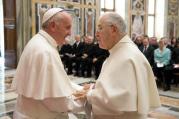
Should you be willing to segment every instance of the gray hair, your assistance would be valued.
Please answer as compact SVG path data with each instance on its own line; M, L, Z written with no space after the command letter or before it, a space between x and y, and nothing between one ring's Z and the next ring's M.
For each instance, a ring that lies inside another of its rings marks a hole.
M113 25L115 25L118 29L120 32L126 33L126 26L125 22L122 17L118 14L114 12L108 12L103 15L106 16L106 20L105 21L110 24Z

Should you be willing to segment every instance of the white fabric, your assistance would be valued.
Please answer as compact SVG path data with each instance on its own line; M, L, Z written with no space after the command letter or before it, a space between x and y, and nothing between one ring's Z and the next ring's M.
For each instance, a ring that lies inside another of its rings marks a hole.
M63 9L59 8L52 8L50 9L44 13L42 20L42 24L43 24L51 18L56 14L59 12L63 11Z
M42 119L68 119L68 115L67 112L79 112L83 110L83 104L80 102L75 102L72 97L54 98L48 98L44 100L36 100L22 96L19 95L17 99L16 109L14 113L14 118L12 119L37 119L35 118Z
M17 99L17 102L15 110L13 115L13 119L68 119L68 114L66 113L60 113L56 111L52 111L47 107L44 105L42 100L36 100L22 96L19 95ZM66 110L66 108L62 106L58 107L60 111ZM63 101L62 105L64 103Z
M13 88L15 88L17 93L34 99L42 100L49 97L62 97L71 95L74 91L70 80L67 75L65 71L58 52L56 47L57 47L55 40L44 31L41 30L40 32L31 39L25 48L21 56L16 72L15 79L13 83Z
M43 99L43 104L51 111L62 113L60 112L79 112L83 111L83 103L79 101L74 101L75 98L72 96L68 96L70 97L56 98L48 98L44 100Z
M17 105L15 111L15 119L29 119L38 117L38 119L53 119L61 117L60 119L66 118L69 116L56 112L61 112L58 110L67 111L73 111L83 105L77 105L73 100L69 98L76 90L81 90L82 87L72 83L68 77L65 71L57 50L57 45L54 39L45 32L46 31L41 30L40 32L31 39L25 48L21 56L18 66L16 70L15 78L13 81L12 87L16 92L19 96L17 100ZM48 101L49 105L44 104L44 100ZM54 104L59 107L54 108ZM67 105L66 108L61 105ZM27 117L28 118L22 118ZM52 109L53 106L53 111Z
M95 88L90 91L87 95L87 99L92 105L92 110L94 115L100 119L105 119L102 117L107 117L111 119L117 116L117 119L140 119L138 118L144 119L151 108L159 107L160 103L159 96L151 67L144 55L142 54L136 46L130 39L128 36L126 36L118 42L110 51L110 55L104 63L102 68L101 73L96 83Z

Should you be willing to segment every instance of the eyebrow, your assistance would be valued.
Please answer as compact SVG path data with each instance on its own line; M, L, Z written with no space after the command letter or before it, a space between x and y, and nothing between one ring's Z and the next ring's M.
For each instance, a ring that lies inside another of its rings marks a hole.
M99 27L102 27L102 25L100 24L96 25Z

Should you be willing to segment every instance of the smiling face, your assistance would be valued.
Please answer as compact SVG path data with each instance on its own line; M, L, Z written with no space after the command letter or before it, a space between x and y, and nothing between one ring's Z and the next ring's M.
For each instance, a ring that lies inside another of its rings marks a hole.
M59 19L57 15L57 18L54 23L53 34L54 39L56 40L57 44L63 44L63 41L64 43L66 37L70 35L71 35L72 20L71 16L67 13L65 12L63 12L58 14L59 15Z

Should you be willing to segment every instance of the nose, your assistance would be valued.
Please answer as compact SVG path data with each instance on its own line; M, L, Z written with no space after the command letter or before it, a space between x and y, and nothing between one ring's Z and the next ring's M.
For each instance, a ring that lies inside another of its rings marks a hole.
M99 38L99 33L100 32L96 31L95 35L98 40Z

